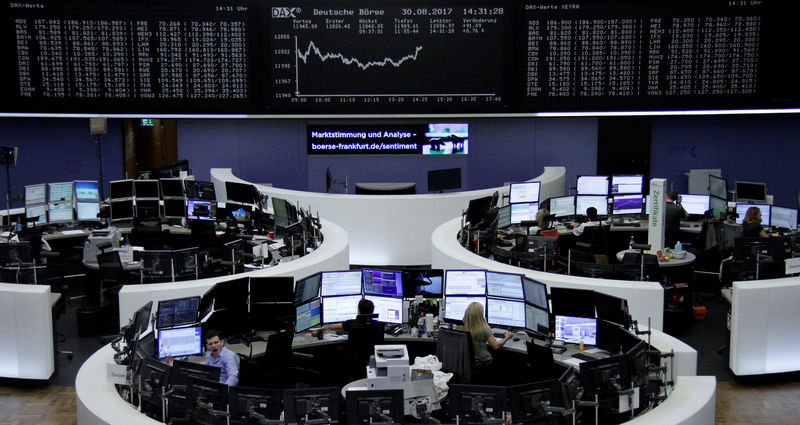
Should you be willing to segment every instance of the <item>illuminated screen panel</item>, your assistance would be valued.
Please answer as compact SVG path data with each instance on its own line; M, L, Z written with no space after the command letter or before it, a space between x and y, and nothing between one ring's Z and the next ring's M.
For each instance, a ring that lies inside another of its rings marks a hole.
M49 201L50 203L59 202L68 202L73 200L73 182L65 182L61 183L48 183Z
M510 219L512 224L518 224L524 221L531 221L536 220L536 215L538 211L538 202L531 202L529 203L523 203L511 204L511 217Z
M190 327L166 329L158 329L158 357L160 358L185 356L202 354L203 350L203 343L200 326L194 326Z
M546 284L525 277L523 281L526 302L534 305L549 312L549 306L547 296Z
M710 203L709 199L709 195L681 194L681 205L688 214L695 215L703 215L709 208Z
M597 323L595 318L591 318L567 316L555 315L555 339L561 341L572 343L578 343L582 342L587 345L596 345L596 335Z
M607 195L609 188L609 176L578 176L577 181L577 195Z
M98 181L74 181L75 192L75 196L77 201L93 201L91 200L99 201L99 196Z
M484 270L447 270L445 273L445 295L485 295L486 291L486 275Z
M639 194L643 192L643 175L613 175L611 179L610 194Z
M769 225L770 221L770 205L766 204L750 204L736 203L736 212L739 216L736 220L736 224L743 224L744 219L749 208L754 207L758 208L761 212L761 224L765 226Z
M76 212L78 221L99 221L98 215L100 212L100 206L99 202L76 202Z
M43 204L41 205L33 205L25 207L26 218L38 217L34 222L29 222L26 227L32 227L35 225L43 224L47 222L47 206Z
M189 199L187 202L186 217L189 219L209 221L215 221L216 217L217 205L215 201Z
M613 215L634 214L639 214L642 212L643 196L639 194L634 195L616 195L613 197L612 210Z
M399 297L403 297L402 272L396 271L390 271L372 270L368 269L363 271L363 286L365 294L372 294Z
M294 290L295 296L295 305L299 305L307 302L310 300L319 296L321 275L319 274L315 274L296 281Z
M320 325L322 316L321 309L321 303L320 299L314 299L309 302L296 307L296 321L295 332L300 332Z
M197 322L198 308L200 300L198 296L178 299L158 301L156 328L161 329L169 327L188 325Z
M325 324L332 323L338 323L353 319L355 319L358 313L358 304L362 297L361 295L351 295L349 296L323 297L322 300L322 316Z
M599 216L608 215L608 205L607 198L604 196L577 195L576 198L576 214L581 215L586 215L586 210L590 207L595 207Z
M486 298L483 296L478 297L460 296L445 296L444 317L446 320L457 321L462 321L467 307L473 302L477 302L484 306L484 318L486 311Z
M526 304L525 309L525 319L526 323L525 328L533 332L538 332L544 334L549 334L549 316L548 312L529 304Z
M74 213L73 206L71 202L63 203L50 204L48 210L48 221L52 223L57 222L69 222L74 220Z
M541 183L539 182L524 182L522 183L513 183L510 185L509 198L509 203L523 203L538 202L539 200L540 187Z
M374 306L374 313L378 314L377 321L382 322L396 324L402 324L403 314L403 299L401 298L377 296L373 295L365 295L365 298L373 302Z
M575 196L566 196L564 197L558 197L550 199L550 213L554 215L558 218L559 217L573 216L576 212L575 203Z
M42 203L46 202L46 184L38 184L36 185L25 186L25 205L29 205Z
M489 325L506 326L516 328L524 328L526 325L525 310L525 305L524 301L498 299L492 298L487 298L486 311L486 317Z
M354 271L337 271L323 272L321 279L321 294L324 298L326 296L349 295L362 294L362 273L359 269Z
M487 295L501 297L518 299L520 300L524 299L523 291L522 276L517 274L502 273L494 272L486 272L486 281Z
M511 225L511 206L509 205L498 208L497 217L497 228L500 229L505 228Z
M782 207L772 206L770 220L770 225L774 227L793 230L797 230L797 209L794 209Z

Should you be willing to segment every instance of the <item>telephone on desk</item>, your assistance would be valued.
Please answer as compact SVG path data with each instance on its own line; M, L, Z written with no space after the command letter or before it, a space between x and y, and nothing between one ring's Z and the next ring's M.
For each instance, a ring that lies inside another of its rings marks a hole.
M384 332L388 335L398 336L402 334L403 328L402 330L402 325L398 324L394 324L396 325L389 326Z

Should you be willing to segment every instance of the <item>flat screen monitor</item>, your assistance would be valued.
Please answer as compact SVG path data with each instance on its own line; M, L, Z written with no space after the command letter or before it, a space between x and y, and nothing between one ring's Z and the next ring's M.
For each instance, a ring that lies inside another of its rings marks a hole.
M391 271L368 269L362 271L364 294L369 294L399 297L403 297L403 291L402 272L396 271Z
M295 305L303 304L314 298L319 297L321 274L318 273L313 275L297 280L295 284Z
M551 295L551 312L556 315L587 317L595 317L595 300L594 291L581 289L550 287Z
M711 196L709 200L709 209L713 211L714 216L719 217L717 218L723 219L726 217L727 209L727 201L724 199L718 198Z
M682 194L681 195L681 205L688 214L693 215L704 215L707 210L708 212L710 205L710 195Z
M92 201L85 202L77 201L76 204L76 212L78 221L99 221L98 215L100 212L100 205L98 201L90 202Z
M633 194L631 195L613 195L612 212L613 215L642 214L643 195L639 194Z
M205 298L210 296L213 300L214 310L229 309L234 309L247 310L249 289L249 278L245 277L219 282L210 289L203 297L201 301L201 305L206 304ZM201 314L205 312L201 311Z
M596 318L555 315L555 339L561 341L572 343L583 343L586 345L596 345L596 336L597 322Z
M743 224L744 219L749 208L754 207L758 208L761 212L761 224L765 226L769 225L770 221L770 205L766 204L759 204L737 203L736 206L736 213L738 214L738 218L736 220L736 224Z
M49 201L50 203L61 202L71 202L73 199L73 182L63 182L61 183L48 183L48 189Z
M475 424L490 423L503 423L507 400L507 387L502 386L451 384L448 395L448 415L453 423ZM456 421L457 416L461 421Z
M542 424L555 423L550 421L551 414L547 411L546 407L551 405L553 397L551 388L554 384L554 380L546 380L519 385L511 386L508 389L508 395L511 414L515 422L523 424Z
M473 226L476 226L486 219L492 206L493 196L487 196L469 200L466 216L466 221Z
M188 327L163 329L158 329L158 357L162 359L168 357L177 357L203 354L203 345L201 326L192 326Z
M216 221L216 215L217 205L215 201L191 199L187 199L186 218L195 220Z
M179 178L164 178L159 180L161 194L163 198L183 198L185 197L183 180Z
M547 298L547 289L545 284L526 277L523 277L523 284L525 297L525 301L549 312L549 304Z
M197 322L198 308L200 300L200 296L190 297L159 301L157 311L156 329L161 329L192 324Z
M486 313L487 323L492 326L502 326L514 328L526 328L526 319L525 315L526 311L524 302L520 300L510 300L493 298L489 297L486 301Z
M447 270L445 273L445 295L479 295L484 296L486 293L486 274L484 270Z
M484 306L484 316L485 318L486 306L486 296L446 296L444 306L444 319L460 323L463 320L464 314L468 306L473 302L477 302Z
M232 203L227 203L226 207L231 217L238 222L246 223L250 221L252 217L252 206L248 205L240 205Z
M305 424L308 419L315 419L319 422L328 423L339 423L340 395L341 387L325 387L323 388L287 389L283 391L284 420L287 425Z
M111 219L112 221L125 220L132 220L134 216L134 202L131 198L127 200L118 200L110 202Z
M275 302L285 302L292 303L295 301L294 280L293 276L280 276L258 277L254 276L250 278L249 288L250 286L250 303Z
M608 215L608 204L606 196L598 195L576 195L576 205L575 209L577 215L586 215L586 210L590 207L596 208L598 216L604 216Z
M346 416L348 424L362 424L366 425L376 423L391 423L400 424L404 423L404 399L403 390L399 389L383 389L379 390L350 390L346 392ZM387 422L387 417L392 420Z
M338 323L353 319L355 319L358 313L358 304L363 297L360 295L348 295L344 296L322 297L322 313L323 323L327 324L332 323Z
M316 298L308 302L301 304L296 307L296 317L295 332L299 333L316 326L320 326L322 318L321 303L320 299Z
M532 203L530 202L538 203L539 201L540 188L541 182L523 182L521 183L511 183L509 194L509 202L513 204L516 203Z
M714 197L721 198L719 199L727 200L727 183L726 179L712 175L709 175L709 194Z
M192 199L198 199L210 201L216 201L216 197L213 183L211 182L192 180L184 180L184 186L186 197Z
M235 386L228 389L231 423L247 423L252 418L265 418L268 423L275 423L281 419L282 407L282 391L277 389L258 388Z
M509 227L511 224L511 205L505 205L507 206L500 207L497 211L497 228L501 229Z
M131 332L131 340L137 339L149 329L150 325L150 321L153 303L152 301L149 301L134 313L130 330Z
M561 217L567 217L575 215L576 211L575 204L575 196L566 196L562 197L550 198L550 213L554 215L558 218Z
M609 176L587 175L577 176L577 195L601 195L605 196L608 195L609 187Z
M255 204L259 196L256 188L253 184L249 184L234 182L225 182L227 201L248 204Z
M512 224L518 224L524 221L532 221L536 220L536 215L538 211L538 202L530 202L528 203L521 203L511 204L511 217L510 219Z
M517 274L493 272L487 271L485 274L487 295L491 296L509 298L520 300L524 299L522 276Z
M350 295L362 294L362 270L349 270L347 271L336 271L322 272L321 281L321 294L323 297L327 296Z
M766 183L735 181L736 199L737 202L748 202L761 203L766 202Z
M446 190L452 190L461 188L461 168L452 168L448 169L430 170L427 173L427 186L429 192L442 192Z
M134 182L135 196L138 198L160 198L159 189L159 180L135 180Z
M630 319L628 305L626 299L617 297L599 292L595 292L595 296L596 318L606 320L620 325L626 327L630 326Z
M643 175L612 175L611 179L610 194L639 194L643 193Z
M401 298L370 295L365 295L365 298L373 302L374 306L374 313L378 314L377 321L386 323L399 324L403 324L403 299Z
M797 209L774 206L771 207L770 224L773 227L792 230L797 230Z
M32 227L35 225L45 224L47 221L47 207L44 203L40 205L29 205L25 207L26 218L30 219L31 218L36 217L36 221L27 221L27 227Z
M164 209L164 218L173 218L178 219L187 217L187 212L186 201L183 199L163 199Z
M549 313L545 310L529 304L525 304L525 328L530 331L546 335L548 335L550 331L549 318Z
M279 198L272 197L272 201L274 218L276 228L277 227L287 227L296 221L296 217L292 217L290 204L286 200Z
M33 185L25 186L25 206L30 205L44 203L46 202L46 184L37 184Z
M137 198L135 201L136 207L136 218L154 219L158 219L161 215L160 210L160 201L157 199L141 199Z
M132 198L134 195L134 191L133 180L129 179L125 180L121 180L113 181L109 182L110 199L123 199Z
M51 223L66 222L70 222L74 221L74 211L72 202L64 202L62 203L53 203L49 204L48 209L48 221Z
M444 271L440 269L412 269L403 271L403 296L407 298L413 297L417 295L421 295L426 298L441 298L443 293L443 289Z

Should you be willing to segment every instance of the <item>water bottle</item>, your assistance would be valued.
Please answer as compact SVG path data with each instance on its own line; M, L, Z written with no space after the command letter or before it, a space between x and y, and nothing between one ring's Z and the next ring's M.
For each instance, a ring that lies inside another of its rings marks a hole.
M675 244L674 249L676 251L681 251L682 249L682 245L680 241L679 241Z
M634 237L632 234L631 237L629 245L629 251L632 252L633 252L634 238Z
M425 333L425 319L424 317L420 317L418 323L418 337L422 337Z

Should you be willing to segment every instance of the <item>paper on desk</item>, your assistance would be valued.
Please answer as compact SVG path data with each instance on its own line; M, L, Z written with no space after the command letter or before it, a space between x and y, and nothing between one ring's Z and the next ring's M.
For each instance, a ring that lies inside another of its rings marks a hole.
M574 358L575 357L570 357L570 358L562 360L563 362L573 366L578 366L585 360Z
M593 354L597 353L601 353L604 351L596 347L594 348L585 349L584 352L587 353Z
M66 235L80 235L84 234L84 231L82 230L65 230L59 233Z

